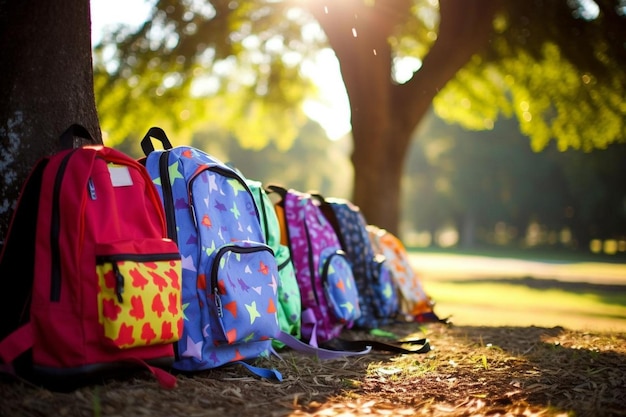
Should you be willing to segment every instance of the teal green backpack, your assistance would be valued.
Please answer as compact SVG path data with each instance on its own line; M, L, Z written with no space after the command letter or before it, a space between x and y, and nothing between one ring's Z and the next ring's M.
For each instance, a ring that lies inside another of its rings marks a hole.
M277 312L280 330L300 340L301 332L301 303L300 292L289 248L281 243L281 230L274 206L268 194L260 182L247 179L247 183L254 197L260 216L262 229L265 235L267 244L274 252L278 267L279 276L278 291L279 308ZM285 344L274 338L273 343L276 348L282 348Z

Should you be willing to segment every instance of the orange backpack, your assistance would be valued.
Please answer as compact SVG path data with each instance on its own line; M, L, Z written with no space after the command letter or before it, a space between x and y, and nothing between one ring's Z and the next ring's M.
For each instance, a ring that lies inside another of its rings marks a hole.
M407 251L400 239L390 232L373 225L368 225L367 229L375 252L384 256L385 261L398 288L399 296L399 313L398 318L411 322L428 322L441 321L433 311L434 303L425 291L420 277L411 265Z

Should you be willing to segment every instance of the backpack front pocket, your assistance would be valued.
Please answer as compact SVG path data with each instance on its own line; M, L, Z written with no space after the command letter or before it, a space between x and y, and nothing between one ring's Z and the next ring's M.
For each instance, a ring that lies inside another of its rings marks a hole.
M98 244L96 248L96 269L98 280L98 290L97 301L99 322L103 328L103 336L107 343L119 348L164 344L175 342L181 337L182 329L181 285L181 258L175 243L168 239L149 239L145 240L116 242L106 244Z
M267 245L253 244L249 246L230 244L220 248L214 258L211 271L211 285L206 289L211 291L206 297L209 301L211 333L215 342L219 344L232 344L272 339L278 334L279 328L277 317L277 294L278 276L276 262L272 251Z
M326 298L330 309L336 320L341 323L348 323L353 321L360 317L361 313L359 306L357 289L352 270L345 253L340 250L324 250L320 256L320 273Z

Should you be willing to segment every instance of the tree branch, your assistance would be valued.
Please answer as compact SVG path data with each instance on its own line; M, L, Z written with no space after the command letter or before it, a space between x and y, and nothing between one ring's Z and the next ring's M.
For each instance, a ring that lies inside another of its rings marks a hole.
M394 97L392 101L396 111L400 115L400 122L414 125L419 122L429 107L433 98L459 70L469 61L472 56L486 46L493 29L492 23L496 12L499 6L499 0L440 0L440 25L437 40L423 61L421 68L417 70L411 80L394 88ZM417 95L420 100L414 100Z

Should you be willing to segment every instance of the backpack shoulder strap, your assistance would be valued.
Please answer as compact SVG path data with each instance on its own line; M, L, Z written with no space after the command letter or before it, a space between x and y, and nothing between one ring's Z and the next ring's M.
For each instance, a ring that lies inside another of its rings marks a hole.
M372 350L372 346L362 345L345 346L346 348L337 350L325 348L304 342L291 335L281 331L276 338L287 346L299 352L316 356L321 360L341 358L351 356L356 356L368 354Z
M399 343L415 346L420 346L416 349L410 349L402 347L399 344L383 342L375 340L349 340L337 338L326 343L326 345L339 349L360 349L367 346L374 350L405 354L418 354L427 353L432 350L428 339L421 339L402 341Z
M23 186L14 212L11 219L6 237L0 255L0 276L4 281L4 291L0 293L0 340L8 336L14 331L29 320L29 309L27 304L32 290L34 273L35 257L35 247L37 224L33 219L37 219L39 208L39 197L44 171L49 159L45 158L39 161L32 170Z
M5 364L11 364L14 360L33 346L34 342L34 334L31 322L27 322L14 331L0 342L0 360Z

